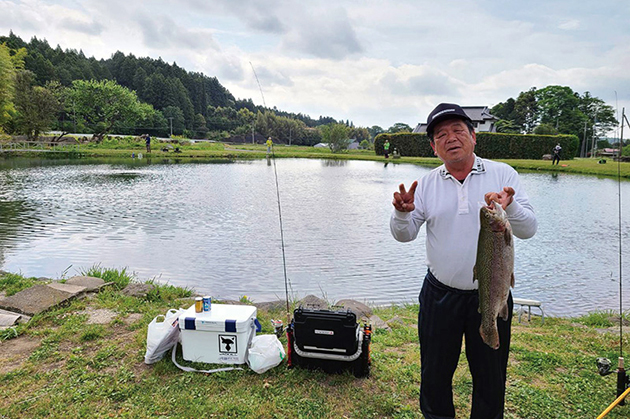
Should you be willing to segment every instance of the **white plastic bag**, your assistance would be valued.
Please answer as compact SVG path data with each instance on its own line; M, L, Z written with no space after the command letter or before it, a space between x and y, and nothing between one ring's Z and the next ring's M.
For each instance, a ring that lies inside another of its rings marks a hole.
M168 351L178 342L179 336L179 326L178 321L179 315L185 310L181 308L177 310L173 309L168 310L165 315L160 315L154 318L148 326L147 337L147 346L144 363L148 364L152 364L159 361L164 355ZM157 322L161 317L164 321Z
M282 344L275 335L261 335L253 337L248 353L247 362L250 368L257 373L261 374L281 363L285 356L285 352Z

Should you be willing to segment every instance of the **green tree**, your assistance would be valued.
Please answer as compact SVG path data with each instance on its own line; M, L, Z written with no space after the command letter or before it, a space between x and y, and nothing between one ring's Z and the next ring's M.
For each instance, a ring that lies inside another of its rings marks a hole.
M173 135L182 135L185 128L185 120L184 115L181 109L175 106L169 106L164 108L162 112L165 119L169 121L169 132L170 134L171 123L172 125L172 131Z
M538 107L535 93L537 88L533 87L529 91L521 92L514 103L513 120L515 124L521 127L521 132L526 133L531 133L538 122Z
M34 86L35 78L35 74L27 70L22 70L17 73L16 82L15 107L17 112L16 119L16 127L18 132L27 135L29 139L37 139L42 132L49 130L61 109L61 102L59 97L53 90L59 86L58 82L51 86L50 84L46 87Z
M383 128L377 125L375 125L367 129L370 135L370 141L373 142L374 142L374 138L378 135L384 132L385 132Z
M413 132L410 126L404 123L396 123L390 127L387 131L389 133L409 132Z
M69 94L69 100L73 103L77 118L86 128L91 130L98 142L102 141L103 137L110 132L116 124L127 126L135 126L136 122L145 118L150 108L142 105L134 92L110 80L99 81L93 80L86 81L75 80Z
M537 135L555 135L559 134L558 130L552 125L548 123L541 123L543 124L539 124L535 129L534 127L533 133Z
M194 138L205 138L208 131L208 129L206 125L206 121L202 114L196 114L195 117L193 129L194 129Z
M516 124L513 120L501 119L495 123L495 128L497 132L502 133L520 133L522 127Z
M327 143L330 149L334 153L338 153L347 149L351 139L348 139L349 127L344 124L336 123L331 123L333 124L325 125L320 127L323 142Z
M11 115L14 110L13 100L15 83L15 69L11 59L10 50L6 45L0 43L0 127L4 126L11 119Z

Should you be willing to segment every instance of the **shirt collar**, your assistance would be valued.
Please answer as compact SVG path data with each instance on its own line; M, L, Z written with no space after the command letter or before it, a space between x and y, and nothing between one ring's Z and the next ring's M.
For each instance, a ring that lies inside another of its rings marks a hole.
M485 166L483 160L479 157L475 155L475 161L471 170L470 175L478 174L482 174L486 172ZM440 176L445 179L450 178L454 178L447 169L443 163L439 170Z

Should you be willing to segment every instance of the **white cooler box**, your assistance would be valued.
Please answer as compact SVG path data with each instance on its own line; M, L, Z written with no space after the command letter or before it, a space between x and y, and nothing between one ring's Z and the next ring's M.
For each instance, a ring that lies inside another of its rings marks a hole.
M227 364L242 364L246 362L246 355L251 335L256 332L257 319L257 310L255 306L239 305L211 304L211 311L196 313L194 305L180 315L179 320L180 335L184 359L188 361Z

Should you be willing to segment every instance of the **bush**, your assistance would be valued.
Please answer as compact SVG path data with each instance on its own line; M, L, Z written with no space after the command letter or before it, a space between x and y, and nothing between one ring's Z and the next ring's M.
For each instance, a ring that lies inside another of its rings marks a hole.
M492 159L527 159L540 160L544 154L550 154L555 145L560 143L563 151L563 158L570 159L577 155L579 144L578 138L573 135L535 135L480 132L476 134L477 142L475 153L480 157ZM383 155L383 144L387 138L390 143L390 150L397 149L402 156L425 157L434 157L430 142L426 133L404 133L390 134L382 133L375 138L374 147L376 155Z

